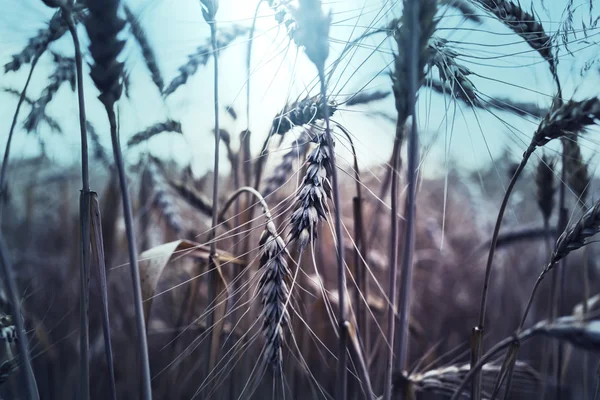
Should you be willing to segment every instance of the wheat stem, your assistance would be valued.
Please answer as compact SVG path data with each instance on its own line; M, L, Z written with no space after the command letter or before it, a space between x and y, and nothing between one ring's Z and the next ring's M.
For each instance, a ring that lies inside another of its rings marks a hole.
M473 348L471 360L472 366L477 363L481 355L482 347L482 342L484 330L484 324L492 265L495 251L500 229L505 211L512 191L519 177L536 147L529 146L525 153L507 188L500 207L495 225L487 261L482 292L479 314L478 324L473 331ZM480 395L480 378L478 373L473 380L471 390L471 398L478 399Z
M393 147L390 173L391 185L391 214L390 253L390 265L389 288L388 296L390 303L388 313L388 325L387 336L391 343L392 348L387 360L387 366L384 389L384 400L390 400L392 395L392 388L394 365L394 357L393 344L395 336L395 321L396 311L395 306L397 299L397 276L398 254L398 198L399 170L401 162L400 157L400 151L402 143L404 126L404 121L398 119L396 127L396 133ZM379 224L374 224L375 229ZM389 185L384 184L384 188Z
M138 344L140 355L140 363L142 379L141 386L142 392L140 397L144 400L151 400L152 396L151 381L146 330L143 310L140 277L138 266L138 259L132 212L132 207L129 193L127 187L127 182L122 154L118 138L116 116L114 110L114 106L107 106L106 109L109 119L110 125L112 146L120 184L123 207L131 272L133 285L133 292L135 311L136 330L138 337Z
M90 195L89 166L86 117L83 83L82 58L79 40L71 11L64 7L63 15L73 41L75 56L79 114L79 119L81 142L82 188L80 196L80 228L81 264L80 277L81 281L80 306L80 394L82 399L89 399L90 395L89 344L89 289L90 267Z
M204 15L206 22L210 25L211 39L211 43L213 52L214 72L213 82L214 84L214 132L215 132L214 151L213 184L212 215L211 229L209 235L210 246L208 283L209 281L208 302L213 301L216 297L214 282L219 279L216 269L215 259L216 251L216 242L214 239L216 235L216 229L218 222L219 165L219 158L221 133L219 123L219 67L218 56L219 50L217 40L217 27L215 17L216 9L212 13L210 9ZM214 356L213 351L213 335L210 335L206 345L206 368L207 374L210 369L211 361ZM207 327L213 326L214 322L214 310L207 315ZM207 387L208 393L211 393L211 388Z
M408 318L410 311L415 233L416 209L416 187L418 175L419 155L419 147L417 127L416 104L416 95L420 85L420 69L421 50L420 43L423 29L428 30L418 22L422 16L420 0L409 0L405 2L405 10L402 12L407 13L410 22L408 30L408 78L407 82L408 88L408 115L412 115L412 125L408 140L407 171L408 189L405 210L406 226L404 232L404 238L402 272L400 287L400 295L397 306L399 315L397 331L398 335L396 367L398 371L404 371L407 366L409 337L408 332Z

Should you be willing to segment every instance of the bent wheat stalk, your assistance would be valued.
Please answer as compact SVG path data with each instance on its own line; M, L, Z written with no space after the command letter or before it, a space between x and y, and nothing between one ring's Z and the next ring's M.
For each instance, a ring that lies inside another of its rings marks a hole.
M571 101L561 106L556 107L542 121L534 134L530 144L524 153L521 161L509 183L501 204L495 226L487 261L482 292L478 324L473 330L472 365L476 364L481 354L481 344L484 328L484 323L492 264L503 216L516 181L525 167L529 159L536 149L545 145L553 139L561 138L566 134L577 134L585 127L594 123L600 116L600 100L595 98L582 101ZM479 378L473 380L472 398L477 398L477 389Z
M35 56L31 64L30 70L26 81L22 91L21 92L13 118L7 141L5 148L2 165L0 173L0 221L2 217L2 212L5 195L6 175L13 136L21 107L26 97L26 92L29 85L36 66L40 56Z

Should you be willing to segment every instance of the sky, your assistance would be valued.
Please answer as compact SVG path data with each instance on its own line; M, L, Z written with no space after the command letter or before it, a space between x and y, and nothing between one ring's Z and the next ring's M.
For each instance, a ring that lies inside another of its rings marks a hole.
M253 44L250 121L246 121L246 76L245 67L247 40L244 36L222 51L220 59L220 77L221 127L236 135L248 126L253 133L252 146L256 155L268 132L273 118L287 102L316 92L316 69L278 26L266 2L258 8L257 36ZM211 61L174 94L164 99L152 83L136 43L129 40L122 56L131 79L131 97L118 102L120 130L123 144L133 133L170 117L182 123L184 136L165 133L125 155L133 163L143 154L149 153L174 160L185 166L189 161L198 176L213 168L213 65ZM477 112L427 90L421 90L419 99L417 119L425 156L423 171L434 175L444 171L450 161L468 169L481 168L506 150L518 160L538 123L506 113ZM555 90L546 63L516 35L480 11L484 22L481 26L466 21L453 9L441 8L445 16L434 34L448 39L459 54L458 60L473 71L472 81L481 93L549 106ZM199 0L131 0L126 3L134 10L156 51L159 66L167 83L176 76L177 70L198 45L206 43L210 29L203 19ZM334 100L340 102L358 90L390 90L389 74L393 46L380 35L366 40L342 62L328 89ZM349 129L354 137L360 162L365 168L388 161L393 141L394 123L373 113L383 113L394 118L394 101L390 98L375 104L361 107L342 107L334 119ZM333 0L323 5L332 15L330 64L349 40L372 26L380 26L401 13L401 5L385 0ZM8 62L51 17L53 13L40 0L0 0L0 65ZM579 70L598 54L598 45L592 46L598 29L591 29L587 39L580 33L571 37L573 56L561 49L559 72L565 96L580 99L598 94L598 65L593 66L583 77ZM45 143L49 156L64 164L77 163L79 158L79 138L76 95L64 84L47 112L61 123L65 134L56 135L43 126L38 133ZM217 19L220 28L226 29L236 24L250 26L258 0L221 0ZM110 138L105 114L90 79L86 76L85 89L88 114L106 148L110 150ZM548 33L556 30L566 4L565 0L545 0L544 4L535 1L534 8ZM0 143L5 143L17 100L14 96L0 93ZM14 140L13 160L39 154L38 139L19 130ZM45 56L36 70L28 94L32 99L39 96L52 69L51 57ZM589 11L589 1L574 2L574 26L578 29L600 10ZM28 69L0 76L0 87L22 89ZM72 55L72 41L66 35L50 49L66 55ZM339 137L337 149L341 163L351 164L347 142ZM596 140L587 138L583 145L589 157L596 153ZM232 105L240 118L235 122L223 110ZM87 46L84 28L80 30L83 45ZM228 166L225 156L221 166L226 173ZM291 135L278 151L285 151ZM277 162L278 150L274 148L273 163ZM25 107L20 119L24 119L29 109ZM529 10L529 1L520 2Z

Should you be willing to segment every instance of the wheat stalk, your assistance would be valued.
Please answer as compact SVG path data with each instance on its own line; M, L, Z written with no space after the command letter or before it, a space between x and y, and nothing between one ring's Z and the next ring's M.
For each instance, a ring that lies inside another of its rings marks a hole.
M391 220L389 294L388 323L387 337L392 350L387 359L384 387L384 400L390 400L392 395L392 378L395 362L397 371L404 371L407 361L408 337L407 332L412 282L412 260L414 248L414 236L416 205L416 187L419 150L415 107L418 91L424 80L424 67L430 62L431 52L428 45L435 28L434 16L437 8L437 2L433 0L419 1L405 0L401 21L396 21L396 27L393 32L398 51L394 58L394 72L391 76L397 114L396 132L392 154ZM404 247L400 288L401 297L397 298L398 222L398 173L404 128L408 116L412 116L412 125L409 136L408 163L407 167L408 189L405 207L406 225L404 231ZM396 328L398 332L398 340L395 347ZM395 318L395 306L398 311L398 319Z
M511 336L496 343L486 354L481 357L475 365L471 367L458 386L450 400L458 400L467 385L484 365L488 363L496 354L515 343L521 343L534 337L541 335L548 336L562 341L566 341L578 347L588 350L597 351L600 347L600 321L596 320L588 321L582 321L580 317L576 316L568 316L559 318L554 321L541 321L535 324L532 328L518 332Z
M32 61L29 73L22 91L21 92L13 118L5 148L2 165L0 172L0 221L2 217L2 211L5 199L6 199L6 176L10 152L16 126L20 110L22 105L25 100L27 90L31 81L32 76L40 57L38 54Z
M123 65L117 59L125 43L116 37L125 26L125 21L117 16L119 0L105 0L103 3L93 2L88 3L89 15L84 24L91 42L89 49L94 62L90 74L100 93L99 98L105 107L108 116L111 129L111 139L115 161L119 178L126 230L134 299L136 328L138 339L142 381L141 388L141 398L145 400L151 399L152 395L147 341L141 294L141 287L138 267L137 252L133 222L131 200L128 192L123 159L117 132L117 125L114 104L120 98L122 91L122 81Z
M510 195L518 178L525 167L530 157L537 148L543 146L552 140L569 135L577 134L587 126L593 124L600 115L600 101L596 97L582 101L571 101L561 106L559 101L554 108L539 125L533 136L530 144L524 153L521 161L509 183L501 204L495 226L487 262L481 299L479 318L479 324L473 329L473 342L475 346L473 350L473 366L481 354L481 341L484 325L490 274L500 228ZM475 378L473 385L477 385L479 380ZM472 397L476 396L472 392Z

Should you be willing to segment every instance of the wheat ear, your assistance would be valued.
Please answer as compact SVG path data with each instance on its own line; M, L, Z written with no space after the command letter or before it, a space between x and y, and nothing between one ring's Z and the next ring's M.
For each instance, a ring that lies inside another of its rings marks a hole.
M73 90L75 90L76 71L74 58L62 56L56 53L52 53L53 59L56 67L53 73L48 77L49 83L43 91L40 98L33 103L30 113L24 121L24 129L28 132L34 132L38 127L39 123L43 120L46 115L46 108L53 98L62 84L68 82Z
M129 7L125 4L124 9L127 21L130 26L132 34L141 49L143 58L151 76L152 80L162 94L164 86L164 80L163 78L157 62L153 47L149 43L146 33L140 22L135 16Z
M172 80L163 93L164 96L168 96L175 92L178 88L186 83L190 77L194 75L200 66L206 65L215 52L228 46L237 38L247 32L248 28L235 25L230 30L220 30L219 33L220 36L216 37L216 44L215 48L210 42L198 47L195 52L189 55L187 63L179 68L179 75Z
M477 0L483 7L486 10L492 14L529 44L530 47L537 51L544 60L546 60L549 66L557 88L558 97L562 98L562 91L559 79L557 73L557 61L552 52L552 43L550 37L546 34L542 25L535 17L534 15L525 11L520 4L509 0Z
M157 123L135 134L128 140L127 145L129 147L133 147L139 144L147 141L151 138L164 132L173 132L183 134L181 125L179 122L169 119L165 121Z

